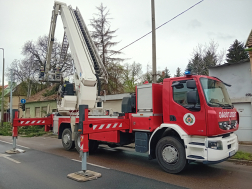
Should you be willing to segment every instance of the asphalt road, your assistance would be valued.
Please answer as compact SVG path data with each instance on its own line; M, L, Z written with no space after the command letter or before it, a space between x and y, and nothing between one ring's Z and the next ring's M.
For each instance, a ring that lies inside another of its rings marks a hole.
M237 165L231 162L224 162L219 164L208 166L200 164L195 164L189 165L185 171L177 175L169 174L163 171L159 166L156 160L149 161L146 154L135 153L134 149L126 148L115 148L113 149L106 146L101 146L97 153L89 156L88 163L94 164L106 167L111 169L104 169L94 166L88 165L88 169L99 172L103 175L101 179L105 178L106 182L100 185L101 188L108 186L103 184L116 182L118 186L112 185L108 188L119 188L125 185L125 188L170 188L179 186L189 188L212 188L252 188L252 166L241 165ZM22 155L21 154L15 155L17 157L22 156L26 156L30 159L35 159L43 168L40 173L37 169L37 174L43 175L53 167L52 176L49 180L52 182L66 178L66 174L80 170L81 163L70 160L72 159L80 160L78 153L75 151L65 151L62 146L61 141L56 138L44 137L40 137L26 138L20 137L17 141L18 144L29 147L28 151ZM1 140L4 141L12 142L11 137L4 137L0 136L0 147L2 143ZM45 154L49 156L55 157L52 162L45 158ZM57 173L63 177L53 179ZM3 173L0 172L0 187ZM42 180L46 182L48 179L43 178ZM91 181L89 184L93 182L102 182L100 181ZM3 153L1 149L0 148L0 153ZM96 188L92 186L91 188Z
M80 170L81 163L64 157L44 152L26 148L26 152L17 154L10 155L4 154L5 151L11 148L11 145L0 141L0 189L45 189L62 188L60 189L69 188L106 189L118 189L141 188L150 189L155 188L166 189L180 189L184 188L147 178L107 168L102 168L88 164L87 169L97 172L102 173L102 177L92 181L86 182L77 182L66 177L69 174Z

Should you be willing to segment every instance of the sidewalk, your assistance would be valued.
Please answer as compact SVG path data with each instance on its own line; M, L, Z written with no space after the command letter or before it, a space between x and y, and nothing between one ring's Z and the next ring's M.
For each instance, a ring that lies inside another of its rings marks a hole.
M250 153L252 154L252 145L250 144L239 144L239 150L237 151L240 151Z

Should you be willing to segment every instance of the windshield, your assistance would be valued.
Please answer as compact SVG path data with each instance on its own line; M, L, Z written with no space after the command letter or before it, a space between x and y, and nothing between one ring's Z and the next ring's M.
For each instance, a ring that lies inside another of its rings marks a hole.
M230 99L226 88L224 84L220 81L215 80L206 78L200 78L200 80L204 93L206 100L208 105L214 107L221 107L232 108L232 104Z

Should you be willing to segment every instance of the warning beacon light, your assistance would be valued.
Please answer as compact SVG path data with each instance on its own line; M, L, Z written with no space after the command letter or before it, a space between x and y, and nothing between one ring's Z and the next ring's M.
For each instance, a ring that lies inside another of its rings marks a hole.
M190 76L191 74L191 69L186 69L184 74L187 76Z

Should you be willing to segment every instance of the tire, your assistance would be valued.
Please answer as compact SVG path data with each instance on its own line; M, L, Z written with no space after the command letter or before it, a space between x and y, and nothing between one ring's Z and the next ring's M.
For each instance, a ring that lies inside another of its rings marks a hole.
M156 156L159 164L162 168L165 171L169 173L178 173L184 170L187 164L185 152L185 149L182 143L178 138L169 136L168 137L164 137L160 139L156 146Z
M95 140L89 140L89 153L91 153L91 154L97 151L99 145L97 141ZM79 133L76 133L75 138L75 147L78 153L80 152L80 139L81 133L77 132Z
M69 151L70 150L74 148L75 146L74 140L73 142L72 139L72 133L70 129L68 128L64 129L64 130L62 134L62 144L65 150Z
M75 135L75 147L78 153L80 152L80 139L81 133L77 132Z

